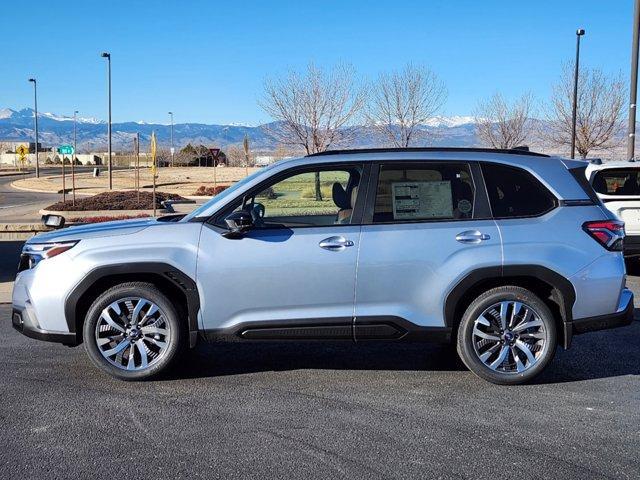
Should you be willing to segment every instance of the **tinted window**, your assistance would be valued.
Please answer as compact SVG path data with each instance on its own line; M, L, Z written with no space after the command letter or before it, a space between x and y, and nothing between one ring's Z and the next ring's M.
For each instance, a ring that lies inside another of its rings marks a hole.
M416 165L394 164L381 166L379 174L373 219L373 223L455 219L472 218L474 206L474 188L468 165L464 164L430 164Z
M608 169L597 171L593 177L592 184L595 191L602 194L611 195L640 195L640 188L638 174L639 169L631 168L621 168L619 169Z
M493 216L497 218L522 217L541 215L556 207L556 199L534 176L522 169L494 164L482 164L482 169L492 210Z

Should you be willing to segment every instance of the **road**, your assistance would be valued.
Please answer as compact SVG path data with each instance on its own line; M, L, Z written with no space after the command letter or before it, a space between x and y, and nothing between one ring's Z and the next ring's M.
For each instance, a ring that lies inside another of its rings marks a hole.
M260 478L363 478L525 478L638 478L640 474L640 321L622 329L587 334L576 338L571 351L561 351L536 384L516 387L500 387L483 382L464 369L448 349L434 345L382 344L257 344L199 345L169 379L143 383L125 383L106 376L89 364L82 347L72 348L27 339L11 329L9 305L0 306L0 466L3 479L42 478Z
M22 191L12 188L10 184L14 181L24 177L18 176L0 176L0 223L25 222L39 221L39 216L37 212L41 209L60 200L61 196L59 194L39 193ZM33 174L28 175L33 177Z

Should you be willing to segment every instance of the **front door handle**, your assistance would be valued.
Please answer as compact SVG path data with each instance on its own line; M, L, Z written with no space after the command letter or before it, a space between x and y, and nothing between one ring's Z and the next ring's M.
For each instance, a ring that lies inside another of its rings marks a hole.
M319 246L324 249L332 251L341 251L348 247L354 246L354 241L349 240L342 236L333 236L325 239L319 242Z
M491 239L490 235L481 232L477 230L469 230L457 234L455 238L457 242L464 243L468 243L475 244Z

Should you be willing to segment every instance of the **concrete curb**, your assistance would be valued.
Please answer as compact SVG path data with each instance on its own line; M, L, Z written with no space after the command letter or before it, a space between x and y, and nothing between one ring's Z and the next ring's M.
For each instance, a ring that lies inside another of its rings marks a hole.
M15 185L16 181L10 183L10 187L20 191L35 193L39 193L55 195L62 195L62 193L56 191L44 190L39 190L21 187ZM76 191L76 196L90 196L95 195L92 193L80 192ZM66 194L71 196L71 193Z
M0 241L22 241L30 238L39 233L49 231L51 230L40 223L0 223Z

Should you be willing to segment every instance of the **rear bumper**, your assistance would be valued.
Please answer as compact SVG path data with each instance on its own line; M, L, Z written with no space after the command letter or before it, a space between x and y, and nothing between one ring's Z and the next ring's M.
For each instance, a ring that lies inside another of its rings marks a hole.
M584 333L601 330L621 327L626 326L631 324L634 318L634 297L632 292L625 288L621 295L618 309L615 313L593 317L588 317L577 319L565 323L565 349L570 346L572 336Z
M46 331L40 328L36 319L32 318L32 314L29 313L28 309L19 309L14 307L12 313L12 324L13 328L28 337L43 341L55 342L70 346L74 346L78 345L77 338L75 333Z
M624 239L623 248L623 252L625 257L635 257L640 256L640 235L626 235Z

